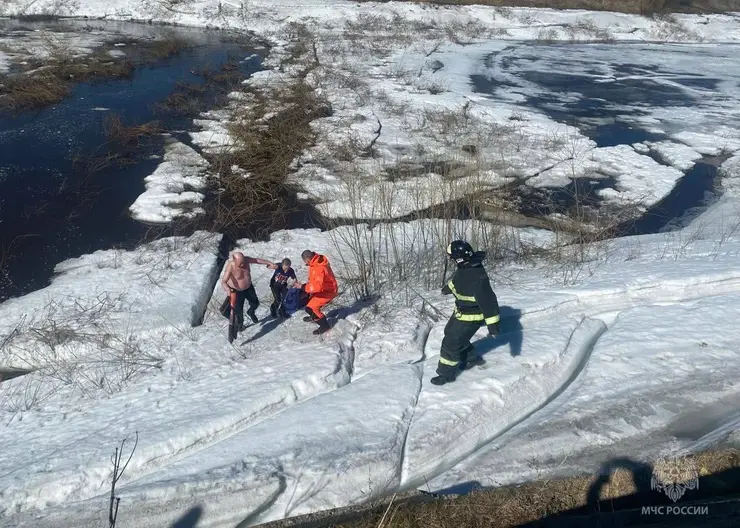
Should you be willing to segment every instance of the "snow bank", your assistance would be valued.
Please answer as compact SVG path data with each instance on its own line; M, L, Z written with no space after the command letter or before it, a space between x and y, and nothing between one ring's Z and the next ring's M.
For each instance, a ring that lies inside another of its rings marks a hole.
M722 176L722 180L721 184L725 195L729 198L736 199L740 190L740 155L736 154L725 161L720 167L720 172Z
M230 116L230 112L225 110L214 110L202 114L200 119L193 120L193 125L201 130L188 133L193 143L209 154L223 154L235 146L235 142L228 131L228 123Z
M146 189L129 208L134 219L148 223L168 223L179 217L191 218L205 212L201 207L188 207L203 201L205 195L200 192L206 188L207 171L210 165L206 160L190 147L175 140L170 140L166 146L163 161L152 174L145 178Z
M317 341L311 334L312 327L299 320L287 322L278 329L270 322L251 328L239 341L239 354L225 341L226 320L214 312L223 295L211 301L204 327L192 328L194 305L205 307L199 283L207 282L207 293L214 273L216 239L209 237L211 251L186 251L186 244L198 240L164 239L135 252L101 252L66 263L58 268L65 271L48 289L2 304L3 323L8 331L35 305L41 309L47 301L75 291L83 300L103 286L110 295L120 289L131 297L131 306L125 309L126 316L121 333L129 330L142 337L141 353L159 359L158 374L134 376L105 399L91 400L76 392L74 387L56 386L51 379L30 375L3 383L1 401L6 411L17 412L30 391L39 386L46 399L40 409L27 414L0 434L0 461L7 469L22 465L23 471L8 470L0 479L1 502L6 511L18 511L92 497L104 491L110 468L110 450L121 440L139 432L140 443L127 471L127 480L139 478L239 431L292 404L349 383L352 365L351 341L356 327L339 323L329 339ZM118 280L111 282L111 269L97 267L98 262L109 264L115 256ZM20 357L16 350L32 350L14 345L8 348L14 359ZM80 360L76 347L70 347L68 360ZM54 367L66 366L61 355L54 356ZM261 291L267 290L266 282L255 273ZM280 354L268 353L277 343ZM16 440L21 436L27 440L22 446ZM207 258L208 266L195 266ZM172 306L161 303L171 299Z
M367 376L341 391L317 396L303 405L279 414L194 455L171 464L165 469L119 489L122 498L119 522L135 524L142 528L169 525L190 508L198 506L204 511L199 527L232 525L249 519L250 524L373 499L397 489L400 478L400 464L405 436L420 386L419 368L408 365L398 365ZM81 528L96 525L98 505L92 500L75 510L74 525ZM57 510L34 520L41 527L72 518Z
M485 356L488 362L485 367L463 373L456 383L439 387L424 382L407 440L407 452L404 461L403 485L422 485L426 479L459 462L503 432L544 406L577 375L590 354L594 343L607 328L602 322L581 317L567 317L530 327L525 322L522 329L500 336L502 340L515 339L516 343L511 353L515 358ZM439 358L432 355L439 350L440 333L436 333L437 340L430 337L427 347L429 359L425 364L425 372L432 373ZM496 342L488 343L477 341L479 354L496 348Z
M694 166L695 162L702 158L702 154L685 144L668 141L661 141L659 142L649 143L649 148L655 152L660 158L679 170L684 171L688 170Z
M396 489L400 480L400 464L405 436L421 382L418 367L399 365L366 376L341 391L318 396L305 404L262 422L241 435L236 435L191 459L185 459L152 478L137 483L133 489L121 491L134 500L138 489L145 495L163 484L176 483L171 492L181 495L192 484L198 488L208 487L225 493L234 482L260 480L271 474L280 481L283 493L274 500L268 512L259 517L261 522L373 499ZM251 511L248 502L232 513L235 520L245 518ZM229 474L225 490L223 474Z
M463 482L476 481L483 485L504 485L532 478L546 478L576 472L595 471L612 457L627 455L637 461L654 461L667 446L690 448L707 433L725 430L715 441L719 441L737 427L730 422L723 430L722 419L732 419L733 412L703 421L697 413L706 417L714 402L730 401L740 392L740 387L732 371L717 366L736 364L740 332L727 324L724 315L731 318L738 316L740 294L733 293L701 299L692 303L669 305L656 304L621 311L618 315L608 315L609 329L597 343L586 366L574 385L524 426L503 436L458 466L430 482L431 489L441 489ZM691 321L690 325L676 325L680 321Z
M736 258L740 235L728 232L718 248L720 220L731 213L734 202L725 198L694 222L693 230L707 223L707 236L684 230L680 241L667 234L616 240L606 255L576 286L564 285L538 268L515 264L492 275L502 309L502 335L494 339L481 330L474 344L487 360L486 366L461 373L458 382L438 388L428 383L436 367L445 319L429 324L398 295L356 305L350 295L340 297L327 309L338 319L332 332L316 338L300 315L281 322L265 316L271 299L267 284L272 271L263 266L252 265L254 283L262 303L257 313L262 321L248 327L231 347L225 340L226 321L216 310L225 294L206 280L205 297L210 299L202 327L154 325L147 336L148 350L164 359L158 369L135 377L119 390L99 399L62 388L37 407L19 413L0 434L0 463L9 470L0 479L0 501L18 526L97 525L105 509L111 449L138 430L140 443L118 491L123 495L121 518L142 527L171 523L198 506L205 526L265 521L362 501L427 481L440 488L492 474L495 463L503 463L500 478L508 481L530 475L508 442L526 429L526 452L540 452L548 469L570 444L589 463L602 460L585 456L589 445L606 449L664 431L684 406L643 405L635 416L627 409L653 397L670 402L680 392L691 393L694 404L708 404L737 386L727 378L717 377L720 388L705 375L713 366L731 373L738 336L721 330L721 318L708 321L712 313L734 313L740 284L740 268ZM300 279L306 277L299 253L307 248L326 254L339 274L352 272L353 260L339 258L331 234L314 230L279 231L267 242L238 241L238 250L273 261L292 257ZM74 274L79 281L95 275L94 256L66 266L47 294ZM414 249L424 222L395 225L399 252ZM425 300L448 314L452 303L437 291L421 291ZM27 394L31 375L4 382L1 390ZM125 271L129 288L153 289L149 278ZM162 240L162 265L182 247ZM694 340L674 330L692 320ZM134 257L124 253L119 269L134 269ZM550 441L537 432L551 419ZM180 306L179 320L190 323L190 311ZM193 278L161 283L165 291ZM584 439L573 440L573 416ZM480 460L481 471L470 469L467 460ZM18 300L0 305L5 311L21 304ZM204 305L203 292L189 298ZM704 380L716 393L698 388ZM606 419L597 418L603 409L612 410ZM211 265L201 276L216 275ZM510 271L517 283L505 283ZM493 445L507 454L502 460Z
M429 323L419 319L419 315L417 310L399 307L397 303L369 308L367 314L362 314L352 321L358 324L358 336L354 344L355 353L354 372L354 379L387 365L405 362L416 363L424 359L424 347L430 330ZM367 316L367 323L363 319L363 315Z
M83 356L91 328L97 333L129 338L167 326L178 328L191 325L199 319L205 306L203 296L215 271L215 254L219 239L218 235L198 231L190 237L176 237L158 240L132 251L106 250L65 261L57 265L50 286L20 298L10 300L0 304L0 335L6 337L18 329L14 337L0 353L0 364L22 368L37 368L43 366L45 359ZM39 351L44 349L51 355L44 356Z

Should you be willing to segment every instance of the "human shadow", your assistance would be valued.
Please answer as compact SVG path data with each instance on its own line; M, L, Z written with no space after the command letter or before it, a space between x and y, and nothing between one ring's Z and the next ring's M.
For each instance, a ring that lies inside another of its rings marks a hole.
M620 457L608 461L601 466L597 477L592 484L589 489L587 497L587 508L591 511L601 511L601 494L603 490L611 481L613 476L617 470L622 469L627 470L631 475L634 487L637 495L647 494L651 489L651 477L653 472L653 468L650 464L633 460L626 457ZM613 499L610 503L614 503Z
M292 317L295 317L301 313L297 312L286 318L272 318L269 322L263 323L260 327L259 331L254 334L240 344L242 346L254 341L258 340L259 338L263 337L275 329L280 325Z
M378 295L372 295L369 297L361 300L357 300L348 306L342 306L334 308L326 313L327 318L334 320L345 319L349 316L358 313L362 310L371 307L379 300L380 296Z
M202 517L203 511L202 507L196 506L192 508L181 517L172 524L170 528L196 528L199 520Z
M524 331L521 322L521 318L522 314L520 309L509 307L511 306L500 306L500 312L499 335L495 337L489 337L476 341L475 345L479 355L483 355L507 344L512 357L520 356L522 351Z
M737 526L737 520L740 516L740 503L737 494L740 489L740 468L732 468L706 475L677 471L676 475L684 475L695 481L694 485L688 486L683 482L680 497L669 498L668 488L677 485L672 483L670 467L659 469L651 464L635 461L626 457L611 459L602 466L599 476L590 486L585 505L544 517L535 521L519 524L519 528L578 528L643 526L654 525L718 527ZM601 494L618 469L627 470L633 483L634 492L615 498L602 499ZM711 501L707 507L707 515L702 515L697 509L693 510L696 515L673 515L666 519L666 513L654 507L677 506L698 506L705 505ZM660 524L660 520L667 520L669 524ZM652 484L654 476L659 486Z
M478 480L472 480L453 485L449 487L429 492L430 493L437 496L452 495L467 495L478 491L485 490L487 486L483 486ZM425 493L425 490L421 489L419 490Z

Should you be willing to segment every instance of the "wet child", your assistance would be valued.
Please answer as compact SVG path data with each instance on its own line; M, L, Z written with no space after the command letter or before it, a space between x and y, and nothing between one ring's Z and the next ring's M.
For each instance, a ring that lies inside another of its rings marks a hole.
M278 315L284 319L288 316L283 306L283 302L288 290L288 280L295 281L296 277L295 273L291 265L290 259L286 258L281 263L277 263L278 268L275 271L270 281L270 287L273 293L274 301L270 307L271 317L277 317Z

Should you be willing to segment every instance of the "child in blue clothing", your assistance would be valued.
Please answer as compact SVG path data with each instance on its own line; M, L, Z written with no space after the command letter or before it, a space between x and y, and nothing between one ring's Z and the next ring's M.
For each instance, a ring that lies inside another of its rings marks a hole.
M279 314L282 318L288 317L283 306L283 302L288 290L288 280L296 281L296 276L291 264L290 259L286 258L280 263L276 263L277 267L270 281L270 287L273 293L274 301L270 307L271 316L276 318Z

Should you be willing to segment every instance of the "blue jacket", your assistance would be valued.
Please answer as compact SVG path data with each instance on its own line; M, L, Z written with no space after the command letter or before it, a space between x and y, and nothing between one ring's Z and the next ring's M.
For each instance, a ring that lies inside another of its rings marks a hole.
M289 268L287 272L283 271L281 263L277 263L279 267L275 270L273 275L270 281L270 285L285 285L289 279L296 280L296 276L294 271L292 267Z

